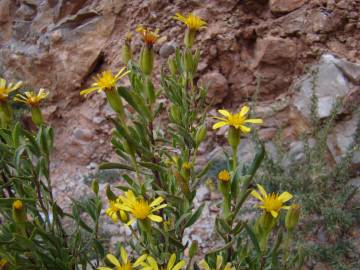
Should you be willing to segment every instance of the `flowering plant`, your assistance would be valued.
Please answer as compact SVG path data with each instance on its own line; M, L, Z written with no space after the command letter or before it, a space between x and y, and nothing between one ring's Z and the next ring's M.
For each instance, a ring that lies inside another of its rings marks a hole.
M206 120L213 118L207 117L206 88L195 83L196 73L200 55L199 50L194 49L197 33L207 25L199 16L176 14L175 19L186 25L183 49L177 49L174 56L170 56L165 67L161 71L159 84L154 83L154 45L159 37L159 32L143 26L136 28L144 42L139 58L135 59L131 47L132 34L127 34L122 52L124 67L116 73L108 70L97 75L92 86L79 93L85 96L94 92L104 92L110 106L117 115L112 120L114 128L111 144L118 157L118 162L105 162L100 165L101 170L120 169L125 185L106 187L107 207L104 212L111 222L128 227L132 236L121 243L119 256L106 252L103 244L99 239L99 217L103 208L97 181L93 182L93 197L85 202L73 201L72 213L65 212L57 203L53 196L50 175L50 156L53 143L53 129L44 122L39 105L49 94L44 90L16 95L15 101L29 105L33 121L37 126L36 132L27 131L18 124L11 122L11 111L8 103L9 93L21 87L21 83L6 86L6 80L0 79L1 128L0 133L0 148L3 154L0 165L2 216L6 219L0 230L0 242L6 246L0 246L1 269L102 269L130 270L135 269L155 270L206 269L226 270L235 269L288 269L302 264L302 256L291 256L294 247L290 243L299 218L300 209L298 205L287 205L293 196L286 191L280 194L268 193L259 183L254 190L255 175L265 155L264 148L260 143L254 159L249 166L240 165L237 153L241 137L251 132L250 125L264 123L261 119L249 118L250 106L243 106L238 113L233 114L227 110L218 110L222 117L212 116L219 121L213 125L213 129L228 126L227 140L234 154L228 160L227 167L218 172L217 183L222 196L221 205L222 210L216 219L214 227L222 242L204 255L198 246L197 241L184 242L185 230L195 224L201 215L206 204L195 205L194 201L198 188L205 178L212 163L202 164L198 161L198 151L207 134ZM241 220L241 210L250 195L259 200L262 213L254 222ZM74 230L64 229L65 219L72 221ZM119 86L124 77L129 79L130 87Z

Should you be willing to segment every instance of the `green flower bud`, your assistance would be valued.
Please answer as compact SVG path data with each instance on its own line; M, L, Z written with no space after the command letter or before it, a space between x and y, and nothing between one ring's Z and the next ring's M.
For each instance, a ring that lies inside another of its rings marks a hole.
M168 67L172 75L176 75L177 69L176 64L176 60L174 56L170 56L167 61Z
M22 201L20 200L15 200L12 205L12 214L13 218L16 223L21 224L25 223L27 219L26 210L26 209Z
M240 142L240 131L237 129L231 126L230 127L228 131L228 137L227 137L229 145L232 147L233 151L237 151L238 146Z
M41 109L37 106L32 106L31 109L31 114L33 123L37 125L38 126L42 125L44 123L43 120Z
M196 35L196 31L194 30L192 30L188 28L185 33L184 39L184 43L186 47L187 48L191 48L193 45Z
M145 75L150 75L153 69L154 61L154 55L153 48L149 46L144 46L141 51L140 58L140 65L141 69Z
M204 125L202 126L197 130L195 138L196 145L199 146L201 142L205 139L206 135L206 126Z
M285 218L285 226L287 230L291 231L295 230L294 229L297 225L299 221L300 211L300 206L296 204L294 204L290 206L290 209L289 209Z
M123 223L127 223L129 221L128 214L123 210L121 210L119 211L120 215L120 219Z
M180 188L185 195L186 196L190 194L190 189L188 181L186 181L186 179L178 172L174 172L175 177L176 181L176 182L180 187Z
M0 127L7 127L10 125L11 121L12 115L10 107L6 101L0 101Z
M121 98L115 88L105 91L107 98L108 101L110 106L115 112L119 114L119 116L124 123L125 119L125 115L123 106Z
M98 195L99 189L99 184L97 179L95 179L92 181L92 185L91 185L93 192L97 195Z
M127 65L128 63L132 58L132 52L130 46L126 43L125 43L121 50L122 61L124 65Z
M183 55L183 64L186 72L190 73L191 71L192 73L193 62L193 58L191 50L187 49L187 51L186 49Z
M196 254L198 250L198 242L197 240L193 240L191 245L189 249L189 253L190 259L193 258Z

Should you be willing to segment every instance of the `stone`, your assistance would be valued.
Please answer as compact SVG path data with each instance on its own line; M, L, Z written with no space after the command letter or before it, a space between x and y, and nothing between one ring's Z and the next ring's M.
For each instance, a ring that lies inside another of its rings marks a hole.
M228 82L224 75L217 71L214 71L207 73L201 77L200 81L202 85L204 85L207 89L207 101L212 104L217 104L221 103L228 94L229 87Z
M355 145L354 138L358 122L358 118L356 114L347 120L339 123L333 128L333 133L328 137L327 144L332 155L337 163L341 162L341 159L346 156L347 152L351 149L349 149L352 145L352 151L354 151L354 155L352 160L352 164L355 170L360 167L360 153L359 146L357 150Z
M176 43L172 41L171 41L163 44L160 48L159 53L162 58L167 58L172 54L175 52L176 47Z
M288 38L282 38L269 36L262 39L258 39L256 43L255 54L255 59L253 64L253 68L255 68L261 63L273 65L282 64L280 63L286 62L288 63L294 60L297 56L297 49L296 42Z
M326 264L321 262L320 262L316 263L316 264L313 269L316 270L332 270L332 268Z
M12 0L3 0L1 1L0 2L0 25L4 23L9 22L11 18L10 17L10 8Z
M352 83L356 84L360 84L360 64L358 64L348 61L344 59L339 59L335 58L334 61L335 64L343 73Z
M270 0L269 5L270 3L270 8L273 13L288 13L292 11L301 7L307 1L305 0Z
M304 117L309 118L310 116L311 100L314 90L317 97L318 101L318 117L323 118L330 116L331 111L337 99L346 96L350 91L350 85L347 79L341 70L335 65L338 61L332 54L324 54L321 58L318 64L313 66L308 74L304 76L295 84L294 91L294 95L292 103L293 105ZM317 88L312 89L314 84Z

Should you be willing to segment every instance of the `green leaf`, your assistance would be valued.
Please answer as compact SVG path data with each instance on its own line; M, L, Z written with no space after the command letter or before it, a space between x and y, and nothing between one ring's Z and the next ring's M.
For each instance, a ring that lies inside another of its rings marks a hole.
M100 164L99 169L102 170L104 170L119 169L124 170L135 171L132 167L124 164L118 163L112 163L108 162L110 163L104 163Z
M248 233L249 236L251 241L253 244L258 255L259 257L261 254L261 250L257 239L254 233L250 227L246 224L245 223L245 228L247 233Z
M202 212L205 205L204 202L192 215L185 225L185 228L192 226L199 218L200 217Z

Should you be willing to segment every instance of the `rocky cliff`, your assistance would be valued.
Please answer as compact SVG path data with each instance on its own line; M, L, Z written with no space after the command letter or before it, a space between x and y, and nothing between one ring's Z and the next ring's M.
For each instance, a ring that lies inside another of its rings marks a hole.
M83 172L89 164L110 158L108 142L112 127L106 119L111 113L103 98L94 96L86 100L79 96L79 90L87 86L96 72L103 69L117 70L121 67L120 50L125 32L132 31L139 24L146 24L159 29L161 38L155 48L158 53L156 61L160 64L182 44L183 30L171 17L176 12L186 13L193 12L208 21L208 27L200 34L198 43L202 56L198 81L208 82L208 101L218 107L234 108L256 97L259 115L265 118L265 124L259 132L261 139L268 141L274 137L277 129L281 127L283 139L297 140L300 134L308 129L309 106L314 82L317 87L317 96L320 103L318 114L322 118L329 117L332 105L338 97L345 97L346 105L328 143L333 162L337 161L351 142L351 136L355 130L357 120L350 107L359 106L360 66L355 63L360 61L360 0L354 0L193 0L186 1L170 0L0 0L0 75L8 79L21 79L31 88L43 87L51 91L51 99L45 110L47 119L56 126L56 150L54 156L53 170L59 179L58 189L65 192L72 185L76 171ZM139 51L141 41L135 38L132 45L135 52ZM353 165L358 165L360 161L358 156Z

